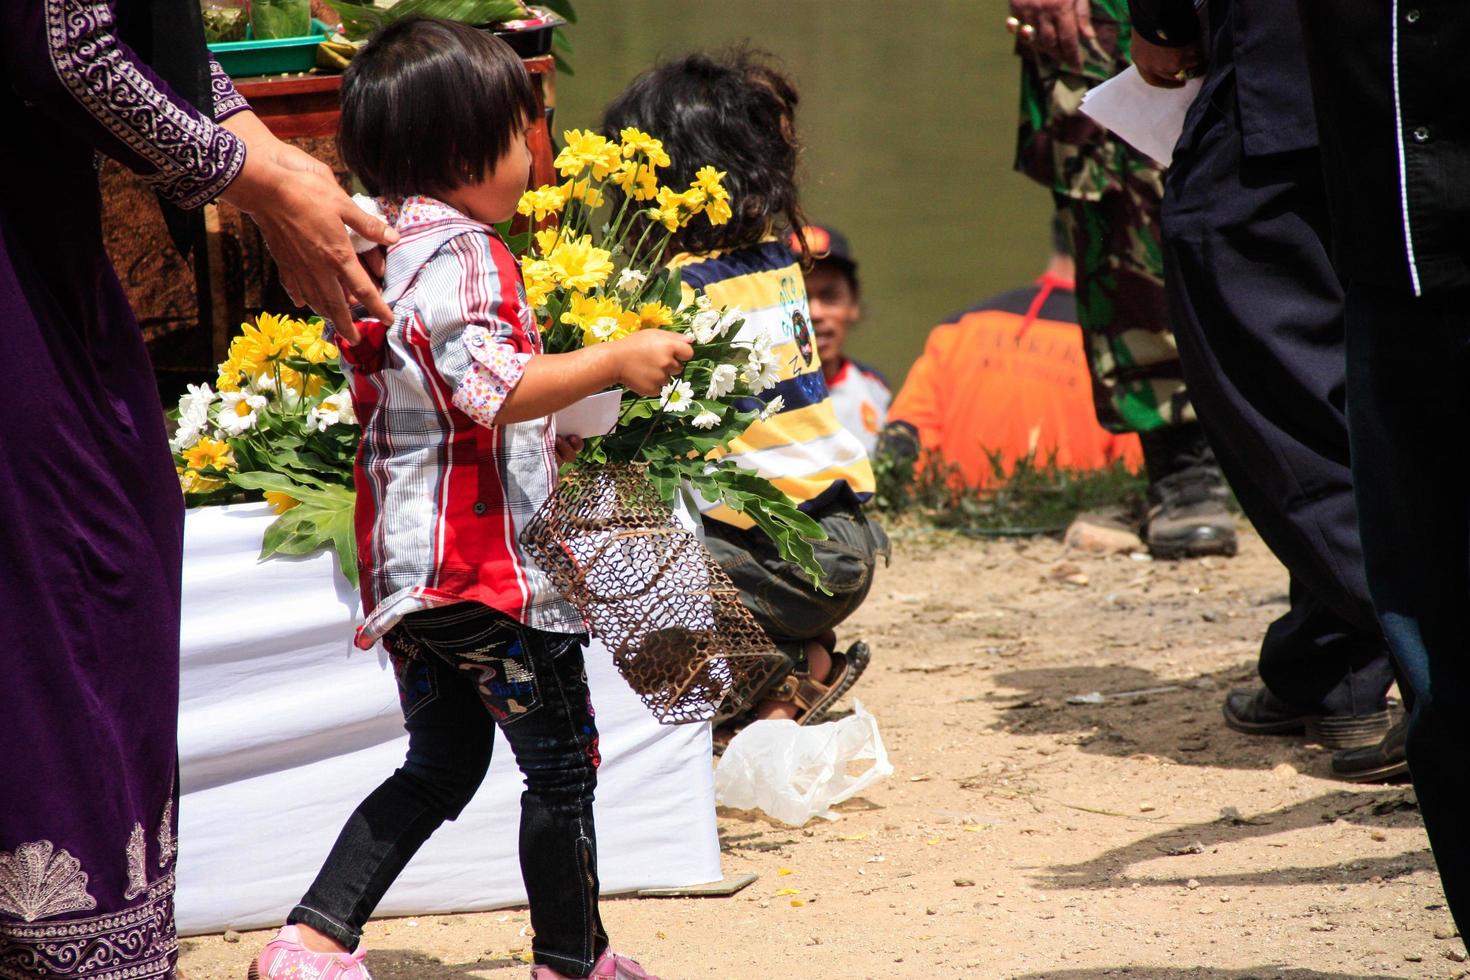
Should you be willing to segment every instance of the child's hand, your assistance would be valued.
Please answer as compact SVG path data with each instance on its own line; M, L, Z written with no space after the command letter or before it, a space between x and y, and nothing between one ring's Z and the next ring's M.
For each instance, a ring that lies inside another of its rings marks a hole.
M567 463L572 462L584 447L584 439L579 436L557 436L555 443L555 453L559 463Z
M609 346L616 352L619 383L644 397L657 395L663 387L682 370L683 364L693 358L693 347L686 336L668 331L649 329L634 334Z

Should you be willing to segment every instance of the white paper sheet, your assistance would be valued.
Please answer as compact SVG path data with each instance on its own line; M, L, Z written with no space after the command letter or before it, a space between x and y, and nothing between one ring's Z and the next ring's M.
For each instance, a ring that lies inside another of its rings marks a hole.
M1172 161L1172 153L1181 133L1187 111L1198 92L1203 80L1194 77L1178 88L1162 88L1151 86L1143 80L1136 67L1131 66L1116 76L1089 91L1082 102L1082 112L1142 153L1166 168Z
M406 745L393 677L379 652L356 651L350 643L359 601L327 555L257 562L262 531L273 518L264 504L201 509L188 514L185 537L180 745L182 787L177 922L183 934L278 925L312 880L346 818L364 797L401 763ZM595 642L585 653L604 757L595 801L603 893L703 883L721 878L708 725L659 726L618 675L605 648ZM388 893L378 914L397 915L482 909L525 902L516 849L521 779L501 739L483 787L461 817L435 834Z

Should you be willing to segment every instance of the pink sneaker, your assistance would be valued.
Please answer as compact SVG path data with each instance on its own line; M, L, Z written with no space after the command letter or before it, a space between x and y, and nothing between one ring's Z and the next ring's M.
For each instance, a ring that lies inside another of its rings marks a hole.
M634 961L626 957L608 950L599 958L587 980L659 980ZM553 980L562 975L545 966L535 966L531 974L532 980Z
M355 953L319 953L308 950L300 943L298 928L288 924L280 930L251 965L248 972L248 980L372 980L364 964L365 950L360 947Z

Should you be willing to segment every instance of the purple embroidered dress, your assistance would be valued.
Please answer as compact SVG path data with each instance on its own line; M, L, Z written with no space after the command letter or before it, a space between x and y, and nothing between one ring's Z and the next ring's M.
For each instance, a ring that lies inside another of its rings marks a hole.
M102 246L96 153L101 151L146 177L162 198L187 209L216 197L241 171L245 146L214 122L247 107L217 67L212 80L194 6L147 0L0 0L0 417L0 778L0 978L172 978L177 949L173 920L180 575L183 505L167 448L158 395L140 333ZM159 63L195 59L193 84L203 115L151 70L144 57ZM186 11L182 48L158 26L170 7Z

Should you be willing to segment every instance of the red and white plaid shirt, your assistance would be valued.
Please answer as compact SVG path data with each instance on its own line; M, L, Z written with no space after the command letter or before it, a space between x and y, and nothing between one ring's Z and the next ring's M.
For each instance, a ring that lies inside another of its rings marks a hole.
M391 328L375 320L361 321L362 341L341 351L363 437L356 462L358 559L366 620L358 632L357 644L366 649L411 611L462 601L478 601L532 628L555 632L583 632L583 621L518 543L521 531L555 489L557 474L552 419L495 425L497 413L522 376L527 360L543 351L515 258L493 229L432 198L412 197L379 202L401 240L387 250L384 296L397 317Z

